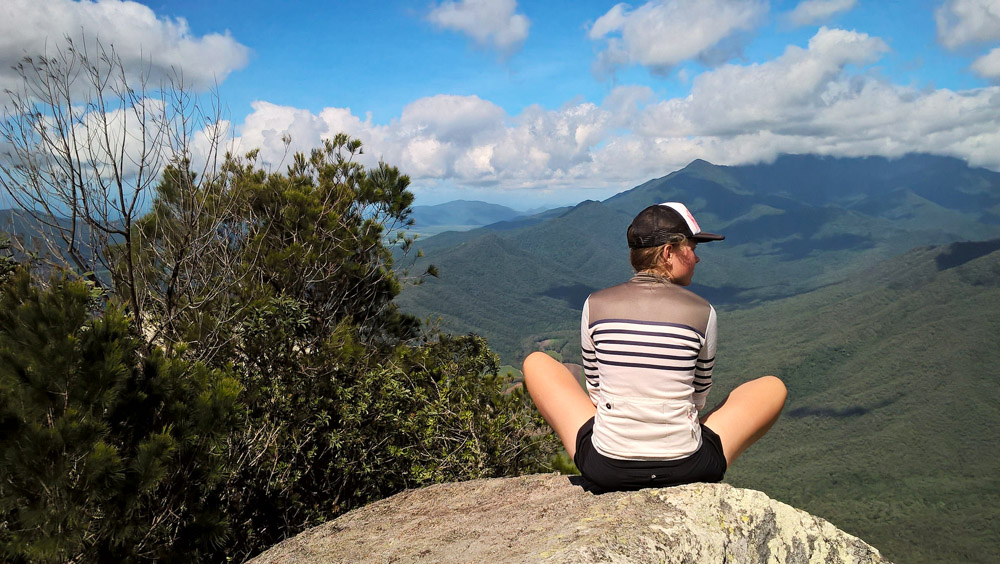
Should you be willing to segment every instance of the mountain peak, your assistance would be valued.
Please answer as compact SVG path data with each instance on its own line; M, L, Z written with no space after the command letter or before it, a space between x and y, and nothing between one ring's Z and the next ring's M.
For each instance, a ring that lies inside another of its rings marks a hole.
M663 178L670 178L676 176L690 175L701 176L715 176L722 172L726 167L712 163L708 161L699 158L692 161L684 167L668 175Z
M694 160L686 166L681 170L692 169L699 169L707 167L715 168L718 166L705 160L699 158Z

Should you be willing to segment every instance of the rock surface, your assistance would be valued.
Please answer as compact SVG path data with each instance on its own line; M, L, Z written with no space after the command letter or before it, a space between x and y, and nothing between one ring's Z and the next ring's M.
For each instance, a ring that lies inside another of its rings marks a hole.
M445 484L405 492L348 513L279 544L249 562L255 564L353 562L403 562L420 561L449 563L514 562L724 563L887 563L876 549L819 518L767 497L764 493L720 484L693 484L670 488L596 494L587 491L578 477L544 474L528 476Z

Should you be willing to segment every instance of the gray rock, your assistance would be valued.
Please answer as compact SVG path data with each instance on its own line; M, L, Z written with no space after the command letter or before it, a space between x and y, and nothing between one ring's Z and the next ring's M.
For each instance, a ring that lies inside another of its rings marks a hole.
M443 484L405 492L356 510L281 543L250 561L254 564L354 562L401 562L420 561L450 563L504 562L721 563L887 563L877 550L820 518L771 499L761 492L736 488L726 484L693 484L677 487L595 495L581 487L579 478L552 474Z

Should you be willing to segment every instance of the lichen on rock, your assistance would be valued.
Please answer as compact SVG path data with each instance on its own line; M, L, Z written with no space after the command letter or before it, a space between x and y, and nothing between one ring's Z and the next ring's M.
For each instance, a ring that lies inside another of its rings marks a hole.
M632 492L592 493L579 478L553 474L443 484L407 491L356 510L281 543L251 561L255 564L301 564L337 562L515 562L726 563L887 563L873 547L824 520L769 498L763 493L722 484L696 484Z

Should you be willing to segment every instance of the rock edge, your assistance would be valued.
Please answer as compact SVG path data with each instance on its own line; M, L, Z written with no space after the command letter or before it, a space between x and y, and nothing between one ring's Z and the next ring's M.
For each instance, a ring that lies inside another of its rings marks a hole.
M700 563L721 562L760 563L887 563L878 550L824 520L770 498L761 492L719 484L696 483L677 487L595 495L583 487L581 478L548 473L536 475L443 484L404 492L350 512L277 545L250 561L254 564L354 562L530 562Z

